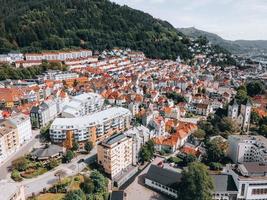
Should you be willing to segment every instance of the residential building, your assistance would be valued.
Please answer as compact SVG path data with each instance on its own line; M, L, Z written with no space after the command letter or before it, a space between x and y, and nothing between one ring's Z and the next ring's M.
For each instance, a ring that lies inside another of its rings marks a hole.
M57 71L53 70L48 70L50 71L47 71L44 75L46 79L51 80L58 80L62 81L63 80L72 79L79 78L79 74L72 72L64 72L56 70Z
M52 100L49 100L45 101L37 106L33 106L30 112L30 116L33 129L34 128L41 128L46 126L54 119L55 119L58 114L57 109L57 105L56 101Z
M0 196L1 200L26 200L25 193L25 189L23 185L18 185L18 184L13 182L9 182L5 180L1 180L3 181L0 181L0 192L1 190Z
M0 123L0 163L2 162L9 156L16 151L19 147L19 139L18 132L16 128L5 121Z
M63 143L67 141L75 139L78 142L82 143L90 140L94 142L100 141L110 136L115 133L119 133L124 131L130 128L130 122L132 117L131 112L127 109L119 107L113 107L108 109L88 115L80 117L72 118L56 118L53 122L50 128L50 137L53 142L58 143Z
M99 164L103 167L105 172L110 175L112 179L123 172L124 171L129 167L132 165L132 138L123 134L124 133L120 133L112 136L104 140L100 143L98 144L97 149L98 164Z
M223 174L220 174L216 175L211 175L212 178L214 183L214 191L212 199L215 200L236 200L237 198L238 191L235 183L232 176L231 175Z
M19 144L21 145L28 141L32 138L32 128L31 124L30 117L21 113L20 114L13 116L8 119L8 122L17 128L18 135L19 139Z
M267 163L267 139L263 136L242 135L232 135L228 137L229 149L228 153L229 157L233 160L234 163L241 163L252 162Z
M227 165L225 171L226 174L230 174L233 178L237 187L238 192L237 197L238 200L267 200L267 175L266 177L267 169L267 164L257 163L253 162L255 163L247 163L236 165Z
M62 115L62 117L70 118L75 117L79 117L87 115L101 110L104 103L104 100L101 95L94 93L83 93L83 94L73 97L72 98L70 102L66 104L63 108Z

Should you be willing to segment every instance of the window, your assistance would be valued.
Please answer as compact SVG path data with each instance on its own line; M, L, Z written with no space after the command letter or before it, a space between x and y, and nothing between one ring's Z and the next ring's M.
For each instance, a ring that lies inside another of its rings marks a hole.
M245 190L245 184L242 184L241 189L241 196L244 196Z

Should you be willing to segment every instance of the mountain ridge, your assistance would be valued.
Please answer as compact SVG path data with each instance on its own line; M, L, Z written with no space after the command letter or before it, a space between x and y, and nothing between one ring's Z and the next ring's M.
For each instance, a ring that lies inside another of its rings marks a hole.
M194 27L190 27L186 28L177 28L178 31L181 32L189 37L196 38L201 36L205 36L211 43L222 46L224 48L225 48L232 53L237 54L245 54L249 51L253 53L259 53L259 52L263 53L267 53L267 40L235 40L233 41L224 39L218 35L217 34L201 30L198 29Z

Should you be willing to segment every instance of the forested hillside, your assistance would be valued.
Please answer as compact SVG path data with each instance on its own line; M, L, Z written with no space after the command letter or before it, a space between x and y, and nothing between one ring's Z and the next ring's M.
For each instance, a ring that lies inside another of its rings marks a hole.
M168 23L154 18L147 14L130 8L126 6L120 6L105 0L0 0L0 53L8 52L11 50L21 50L24 52L28 52L46 50L56 50L66 48L81 47L96 50L102 50L107 48L120 47L128 47L134 50L141 50L148 56L154 58L168 58L175 59L179 53L181 57L186 58L190 56L187 45L189 40Z

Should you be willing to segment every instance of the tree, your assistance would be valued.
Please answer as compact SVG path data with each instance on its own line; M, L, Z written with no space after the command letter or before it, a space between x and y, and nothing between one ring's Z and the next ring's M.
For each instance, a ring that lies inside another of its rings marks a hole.
M225 153L223 149L219 146L219 142L213 141L209 142L208 142L206 146L207 148L206 147L207 153L207 161L210 162L218 162L222 161L225 157Z
M88 194L93 193L95 189L93 181L92 182L91 178L84 176L84 183L83 181L80 185L80 187L85 194Z
M195 155L189 154L185 156L183 160L184 165L186 166L190 163L195 162L197 159Z
M57 160L53 159L48 163L47 162L47 166L48 170L49 170L53 169L59 165L59 162Z
M260 94L263 94L265 90L265 88L262 82L258 81L251 81L253 82L249 82L246 86L247 92L248 95L252 97Z
M22 181L22 178L18 170L13 170L11 174L11 178L15 181L19 181L18 182Z
M25 171L27 169L29 162L29 160L24 157L21 157L13 161L12 162L12 168L17 170L20 171Z
M152 158L155 151L154 146L154 144L152 140L149 140L141 149L139 155L140 153L140 157L142 162L146 162L150 160Z
M218 122L218 127L221 132L228 132L232 134L238 131L239 129L238 125L230 118L228 117L223 117L221 121L220 122L219 124Z
M214 189L213 181L212 180L211 176L209 176L207 168L204 164L196 162L189 164L187 171L185 169L182 173L182 178L180 183L177 189L178 189L178 199L181 200L212 200L212 193Z
M74 152L70 150L68 150L65 155L64 158L65 162L67 162L67 163L71 161L74 157Z
M259 124L260 120L260 117L258 113L254 111L252 111L251 114L251 123L255 124Z
M237 93L235 97L235 100L236 98L238 104L242 104L247 102L248 98L247 91L245 89L241 88L240 87L237 91Z
M73 142L72 151L77 151L79 148L79 143L75 141Z
M94 187L94 192L97 193L105 193L107 190L108 182L107 178L104 177L99 171L95 170L94 169L91 173L90 177L93 183Z
M90 153L93 148L93 144L92 141L88 141L90 142L86 142L85 147L84 147L88 154L89 153Z
M259 134L263 135L263 136L267 137L267 125L263 124L262 124L259 129Z
M64 198L64 200L86 200L86 197L84 193L80 190L76 190L72 191L69 191Z
M201 129L197 129L194 133L193 131L193 136L199 139L204 139L206 135L205 131Z

